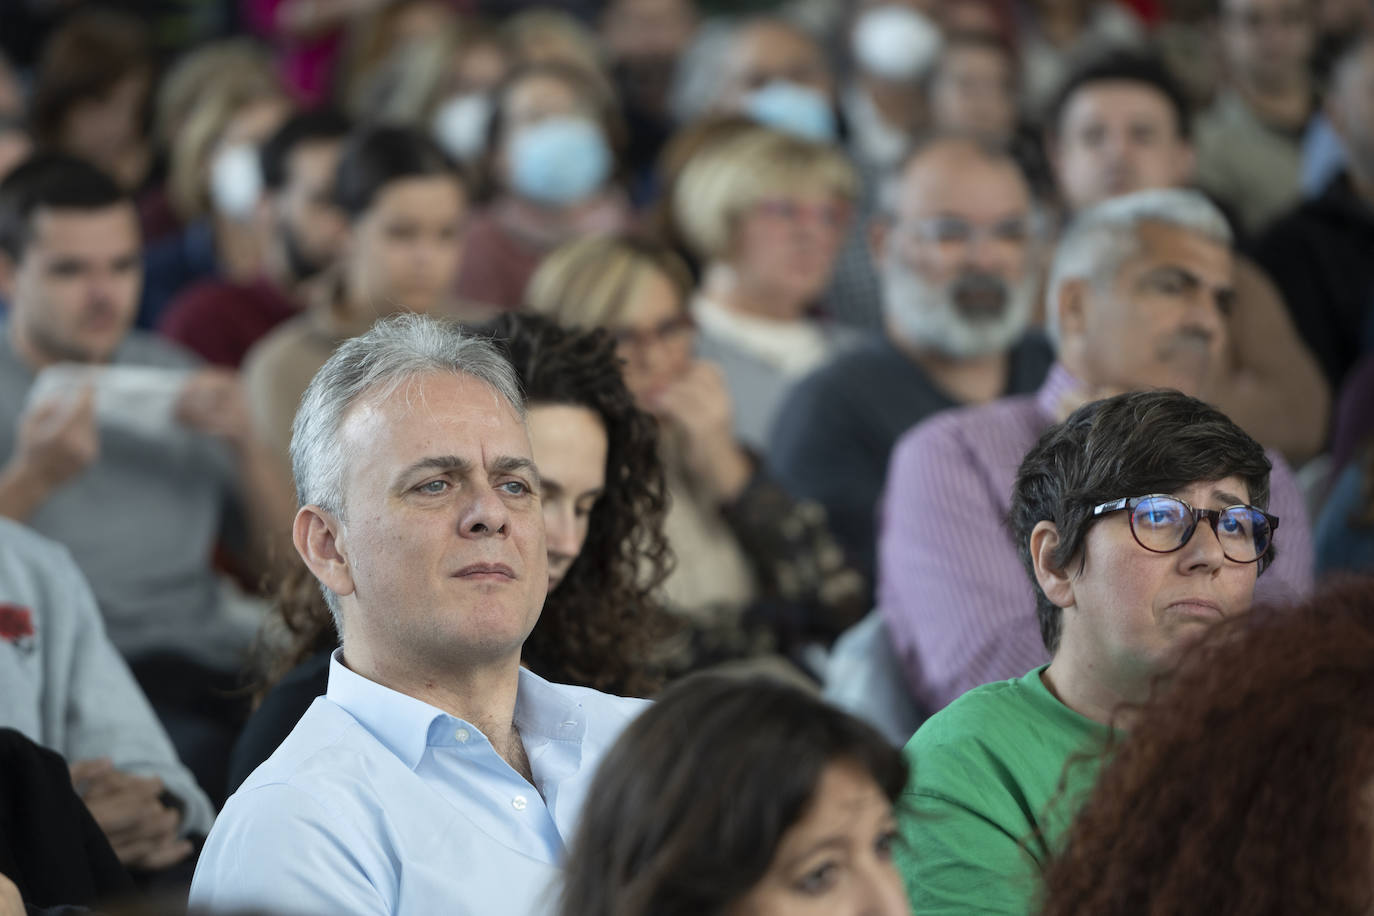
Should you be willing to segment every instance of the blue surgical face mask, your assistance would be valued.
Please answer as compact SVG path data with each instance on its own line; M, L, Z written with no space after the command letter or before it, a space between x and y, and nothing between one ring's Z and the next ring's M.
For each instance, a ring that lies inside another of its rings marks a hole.
M837 137L837 127L833 109L827 97L818 90L787 81L774 81L744 96L744 113L762 125L815 142L833 142Z
M512 188L517 194L539 203L554 205L567 205L586 199L601 187L611 172L613 163L610 149L600 128L586 117L560 116L545 119L515 130L509 145L509 174Z

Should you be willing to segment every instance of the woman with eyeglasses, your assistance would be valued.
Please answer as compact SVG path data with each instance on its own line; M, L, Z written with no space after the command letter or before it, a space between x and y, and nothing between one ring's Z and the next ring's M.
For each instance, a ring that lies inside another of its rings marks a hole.
M849 224L858 181L852 166L836 148L762 127L750 127L704 144L689 157L673 185L672 213L676 231L702 265L700 282L689 308L700 330L699 353L722 367L735 405L735 433L749 448L766 448L776 415L791 387L846 345L858 342L858 331L818 320L814 312L831 279Z
M1212 629L1136 716L1131 735L1106 770L1047 874L1044 916L1108 913L1118 916L1201 912L1217 916L1286 916L1291 913L1364 916L1374 910L1374 584L1368 578L1325 589L1298 607L1265 608Z
M1268 514L1270 464L1261 446L1223 414L1198 400L1173 391L1148 390L1088 403L1045 433L1023 460L1012 490L1010 528L1034 592L1041 635L1052 661L1018 678L976 687L928 719L904 751L914 771L898 814L906 842L897 855L915 911L1033 912L1041 876L1115 742L1134 728L1136 706L1148 699L1155 680L1173 669L1183 651L1214 624L1247 614L1258 577L1274 557L1279 520Z
M539 268L527 291L528 308L570 327L605 327L617 341L626 382L639 405L658 418L670 500L665 529L676 563L664 586L667 603L677 616L691 623L692 645L678 647L679 669L730 659L795 653L809 642L827 643L866 612L864 579L846 564L818 505L796 501L772 480L763 466L736 438L733 420L735 406L720 368L696 357L696 328L687 308L691 279L678 257L659 244L628 236L582 239L554 251Z

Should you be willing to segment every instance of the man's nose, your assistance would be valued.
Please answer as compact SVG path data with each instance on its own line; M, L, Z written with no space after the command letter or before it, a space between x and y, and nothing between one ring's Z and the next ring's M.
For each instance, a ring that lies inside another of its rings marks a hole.
M474 497L465 509L460 525L460 530L463 535L477 537L499 535L507 535L510 517L508 508L498 495L488 488L482 488Z

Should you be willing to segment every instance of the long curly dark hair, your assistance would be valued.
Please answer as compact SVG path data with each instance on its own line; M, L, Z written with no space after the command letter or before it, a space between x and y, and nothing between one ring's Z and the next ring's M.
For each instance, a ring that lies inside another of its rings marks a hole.
M513 364L529 405L566 405L588 408L602 419L608 442L605 491L591 510L586 541L562 581L548 597L538 623L524 645L524 664L547 679L624 694L648 695L661 684L649 664L654 645L667 635L671 625L655 594L671 568L671 554L662 528L667 506L666 483L658 452L658 428L655 419L637 407L623 380L614 340L603 330L570 330L537 315L506 314L475 330L489 336Z
M1211 630L1149 701L1070 832L1065 849L1047 872L1044 916L1079 916L1090 913L1136 916L1206 913L1210 916L1278 916L1290 914L1367 914L1374 903L1374 666L1374 578L1336 583L1299 607L1256 611Z
M674 626L656 596L671 567L671 555L662 527L668 503L664 473L658 454L657 423L636 405L622 378L613 340L603 331L567 330L539 316L508 314L470 330L490 338L512 363L529 405L552 404L586 407L601 417L608 441L605 491L591 511L585 545L558 586L549 593L537 624L524 646L523 663L549 680L625 695L648 696L662 685L663 676L653 662L654 647L673 632ZM310 656L338 645L339 637L315 579L298 559L279 585L274 624L287 631L288 649L265 652L259 698L288 672Z

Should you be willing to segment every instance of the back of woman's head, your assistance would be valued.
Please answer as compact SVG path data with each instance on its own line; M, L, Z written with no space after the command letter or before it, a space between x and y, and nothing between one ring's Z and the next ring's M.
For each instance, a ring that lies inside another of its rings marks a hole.
M1256 609L1247 617L1214 627L1148 703L1073 828L1064 851L1046 874L1046 914L1114 913L1118 916L1194 912L1225 916L1274 916L1297 913L1368 914L1374 900L1374 579L1334 585L1295 609Z
M538 623L526 642L523 654L526 664L550 680L643 696L655 687L647 662L665 624L654 593L668 573L669 557L663 526L667 503L664 475L657 448L657 426L652 417L637 407L622 378L613 339L599 330L569 330L536 315L505 314L483 328L513 365L530 408L546 405L582 406L599 417L607 438L605 489L592 508L583 549L556 588L549 594Z
M784 834L807 813L824 770L832 763L850 763L869 776L889 800L895 800L905 783L906 767L901 754L870 727L794 687L769 680L700 675L676 683L629 727L604 759L589 795L565 870L561 916L713 916L743 897L763 879Z
M373 126L357 131L345 144L337 169L334 191L334 202L351 221L365 213L388 185L401 180L434 176L450 176L466 188L459 170L430 138L411 128L396 126Z

